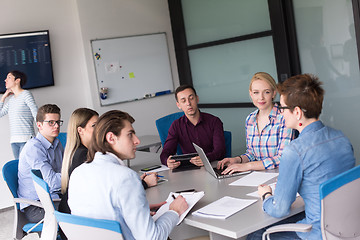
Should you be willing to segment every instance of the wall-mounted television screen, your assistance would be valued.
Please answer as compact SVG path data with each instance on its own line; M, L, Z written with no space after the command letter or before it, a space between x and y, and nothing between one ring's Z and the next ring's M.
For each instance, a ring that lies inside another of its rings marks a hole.
M27 83L22 87L25 89L29 89L54 85L53 71L52 66L51 54L49 38L49 33L48 29L43 31L39 31L19 33L7 34L0 35L0 93L4 93L6 90L4 81L9 71L16 70L26 73L27 78Z

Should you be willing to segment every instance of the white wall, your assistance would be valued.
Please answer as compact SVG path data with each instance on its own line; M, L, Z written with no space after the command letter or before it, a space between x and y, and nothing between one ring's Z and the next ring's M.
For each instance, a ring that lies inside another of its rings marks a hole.
M0 34L6 33L20 32L49 29L54 71L55 86L31 90L34 96L38 106L48 103L56 103L62 110L62 118L65 122L62 131L66 131L67 120L74 109L81 107L89 107L95 109L101 114L112 109L118 109L129 112L136 120L134 125L137 135L158 134L154 123L156 119L169 113L177 111L173 94L130 103L118 104L101 108L98 97L95 74L91 52L90 39L116 37L161 32L167 32L174 85L179 86L169 14L166 0L108 0L104 1L92 0L67 0L57 1L39 0L25 1L1 0L1 6L3 10L0 16ZM9 142L10 138L8 116L0 119L0 167L13 157ZM11 206L11 198L6 186L1 177L0 184L0 209Z
M172 37L170 19L167 2L166 0L137 0L133 1L125 0L108 1L88 0L76 0L78 7L79 17L83 44L91 91L91 98L94 109L101 113L113 109L119 109L130 113L136 120L134 124L135 129L139 135L152 134L158 134L155 125L155 120L164 115L177 111L173 94L150 99L142 100L135 102L112 105L110 106L100 107L93 60L91 48L90 40L97 39L128 36L145 34L163 32L167 34L171 66L173 75L174 85L178 86L179 82L178 78L174 48Z

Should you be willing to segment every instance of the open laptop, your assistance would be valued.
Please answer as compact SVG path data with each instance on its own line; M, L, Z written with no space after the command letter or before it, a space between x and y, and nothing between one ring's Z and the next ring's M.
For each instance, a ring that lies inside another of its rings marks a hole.
M236 173L222 175L221 172L224 170L218 169L215 167L213 168L211 164L203 150L203 149L194 143L193 142L193 146L194 146L202 161L206 170L213 176L218 179L220 179L237 176L247 174L251 172L252 171L238 172L234 172Z

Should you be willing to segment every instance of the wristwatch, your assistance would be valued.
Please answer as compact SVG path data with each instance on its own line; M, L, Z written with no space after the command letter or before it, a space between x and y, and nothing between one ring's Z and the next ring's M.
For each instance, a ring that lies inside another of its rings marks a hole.
M272 193L271 192L267 192L263 194L262 197L263 202L265 198L268 194L272 195Z

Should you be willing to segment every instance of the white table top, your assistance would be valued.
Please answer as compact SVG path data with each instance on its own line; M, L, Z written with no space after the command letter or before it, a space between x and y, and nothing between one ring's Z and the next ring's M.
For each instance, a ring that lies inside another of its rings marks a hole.
M140 138L140 143L137 147L137 150L141 151L142 150L155 146L160 146L161 144L160 137L157 135L145 135L141 136L138 136L139 140Z
M224 196L228 196L245 199L255 199L246 195L257 190L257 187L233 186L229 186L230 183L242 177L234 177L218 180L213 177L203 168L199 169L174 173L170 171L159 172L166 177L169 181L146 190L147 197L150 203L158 203L166 199L170 191L177 191L195 188L198 191L204 191L205 195L195 206L184 220L185 224L214 233L236 239L246 235L259 229L277 222L285 218L274 218L266 214L262 209L262 201L260 199L255 203L235 214L225 220L221 220L198 217L190 215L192 212ZM137 171L144 167L160 162L157 154L142 153L140 156L137 152L137 164L133 168ZM304 203L300 196L293 204L291 210L291 215L294 215L304 210ZM140 160L143 156L148 159L146 161ZM269 183L273 182L275 180L270 180Z

